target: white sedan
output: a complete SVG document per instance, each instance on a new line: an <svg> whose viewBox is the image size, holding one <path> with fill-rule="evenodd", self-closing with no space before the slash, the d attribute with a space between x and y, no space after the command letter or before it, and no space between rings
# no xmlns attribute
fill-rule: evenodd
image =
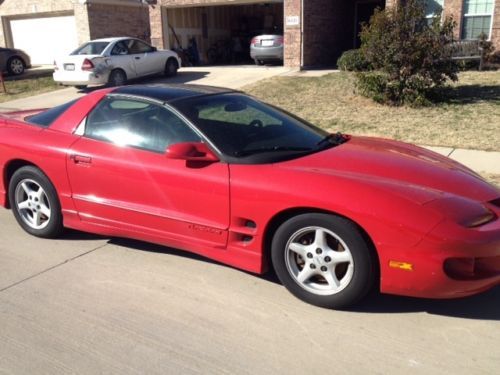
<svg viewBox="0 0 500 375"><path fill-rule="evenodd" d="M112 86L119 86L124 84L130 79L161 73L167 76L174 76L181 65L181 60L174 51L166 50L159 50L139 39L127 37L97 39L84 44L69 55L54 62L55 67L53 77L56 82L66 85L83 88L89 85L99 85L108 84Z"/></svg>

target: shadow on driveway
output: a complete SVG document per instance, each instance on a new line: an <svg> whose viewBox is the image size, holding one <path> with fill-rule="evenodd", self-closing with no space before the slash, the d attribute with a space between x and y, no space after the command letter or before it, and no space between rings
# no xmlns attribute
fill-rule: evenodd
<svg viewBox="0 0 500 375"><path fill-rule="evenodd" d="M425 312L431 314L469 319L488 320L500 321L500 288L498 286L484 293L474 296L456 299L442 300L424 299L372 293L364 300L354 308L348 311L363 313L376 313L381 314L402 313Z"/></svg>
<svg viewBox="0 0 500 375"><path fill-rule="evenodd" d="M179 71L176 76L172 77L167 77L159 75L152 76L129 80L126 84L146 84L144 85L153 84L186 84L191 83L207 76L211 72L205 71ZM101 89L106 86L95 86L82 89L78 90L79 92L84 93L89 93L93 91Z"/></svg>
<svg viewBox="0 0 500 375"><path fill-rule="evenodd" d="M344 310L354 313L393 314L424 312L430 314L469 319L500 321L500 287L496 287L488 291L475 296L457 299L443 300L424 299L390 295L381 294L377 292L373 292L355 306ZM110 238L108 243L116 246L143 251L187 258L198 261L207 262L222 267L233 268L193 253L155 244L135 240L120 238ZM63 238L69 240L88 240L102 238L107 238L76 231L68 230ZM270 283L281 284L272 270L263 275L257 275L244 271L240 271L251 277L257 277Z"/></svg>

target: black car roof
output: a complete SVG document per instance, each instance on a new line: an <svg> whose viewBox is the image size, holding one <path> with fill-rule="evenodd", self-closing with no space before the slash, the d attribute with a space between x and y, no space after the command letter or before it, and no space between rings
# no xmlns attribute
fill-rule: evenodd
<svg viewBox="0 0 500 375"><path fill-rule="evenodd" d="M150 85L135 85L119 87L112 91L112 93L119 94L139 96L153 99L164 102L169 102L180 99L199 96L234 92L236 91L230 89L210 86L178 84L152 84Z"/></svg>

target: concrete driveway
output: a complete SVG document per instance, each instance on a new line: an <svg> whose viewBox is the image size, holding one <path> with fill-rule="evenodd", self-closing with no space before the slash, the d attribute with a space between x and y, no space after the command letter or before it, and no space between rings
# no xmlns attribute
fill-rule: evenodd
<svg viewBox="0 0 500 375"><path fill-rule="evenodd" d="M176 77L168 78L161 76L156 76L133 81L129 82L133 84L179 83L208 85L238 89L243 86L249 84L278 75L288 74L295 70L279 66L250 66L197 67L191 67L181 68ZM95 90L97 88L92 88L88 90L78 90L72 87L59 90L30 97L15 100L8 102L0 103L0 112L37 108L46 108L58 105L84 95L91 90Z"/></svg>
<svg viewBox="0 0 500 375"><path fill-rule="evenodd" d="M307 305L294 298L270 276L258 277L175 250L134 241L103 238L76 232L68 232L63 239L54 241L32 238L20 229L9 211L0 210L0 374L93 374L97 373L138 374L305 374L494 374L500 369L500 287L473 298L451 301L435 301L386 296L372 296L364 304L350 311L331 311Z"/></svg>

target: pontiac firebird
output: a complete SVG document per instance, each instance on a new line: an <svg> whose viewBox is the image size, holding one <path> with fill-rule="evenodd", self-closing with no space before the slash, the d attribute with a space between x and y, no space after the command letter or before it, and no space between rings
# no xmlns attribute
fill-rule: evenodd
<svg viewBox="0 0 500 375"><path fill-rule="evenodd" d="M355 304L374 287L385 293L431 298L452 298L475 294L498 285L500 278L500 191L463 165L425 149L391 140L328 133L291 114L236 91L202 86L149 85L102 89L53 109L16 112L0 117L0 204L11 209L19 225L31 235L48 238L58 237L65 227L104 235L134 238L193 252L238 268L260 274L273 267L282 284L295 296L319 307L340 308Z"/></svg>

